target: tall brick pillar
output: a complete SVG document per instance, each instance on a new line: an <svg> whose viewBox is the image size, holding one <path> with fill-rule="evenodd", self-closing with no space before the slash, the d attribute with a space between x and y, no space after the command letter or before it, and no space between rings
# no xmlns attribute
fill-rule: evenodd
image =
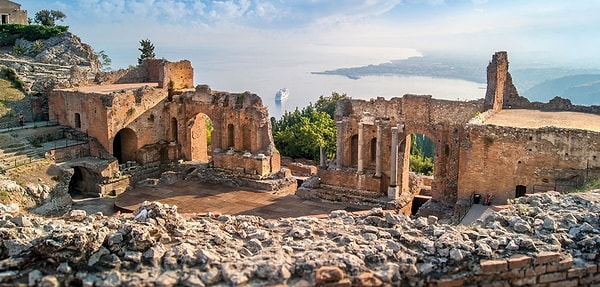
<svg viewBox="0 0 600 287"><path fill-rule="evenodd" d="M336 161L337 165L336 170L340 170L342 166L342 133L343 121L337 121L336 124L337 129L336 140Z"/></svg>
<svg viewBox="0 0 600 287"><path fill-rule="evenodd" d="M398 127L392 127L392 136L391 155L391 159L390 186L388 189L388 199L394 199L398 198L399 194L399 189L397 185L397 178L398 156Z"/></svg>
<svg viewBox="0 0 600 287"><path fill-rule="evenodd" d="M382 128L381 123L378 119L375 123L376 123L377 129L376 150L376 166L375 177L381 177L381 173L382 169L381 162L382 153L381 149L382 147L382 140L383 132Z"/></svg>
<svg viewBox="0 0 600 287"><path fill-rule="evenodd" d="M357 159L357 173L362 174L363 172L363 168L364 164L363 159L363 136L364 138L363 133L364 125L361 121L358 125L358 143L357 154L358 152Z"/></svg>

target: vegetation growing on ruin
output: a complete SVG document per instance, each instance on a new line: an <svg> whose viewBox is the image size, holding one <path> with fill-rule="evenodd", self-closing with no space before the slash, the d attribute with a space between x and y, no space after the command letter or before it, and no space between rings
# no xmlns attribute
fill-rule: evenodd
<svg viewBox="0 0 600 287"><path fill-rule="evenodd" d="M409 160L410 166L410 171L422 174L429 175L433 175L434 165L433 159L434 155L435 148L434 144L430 139L425 136L421 134L411 134L411 148Z"/></svg>
<svg viewBox="0 0 600 287"><path fill-rule="evenodd" d="M69 26L55 26L33 25L11 24L6 24L4 25L0 25L0 46L12 46L15 44L16 40L22 38L29 41L43 40L48 39L52 37L61 35L68 31Z"/></svg>
<svg viewBox="0 0 600 287"><path fill-rule="evenodd" d="M335 112L335 108L338 100L347 97L346 94L340 94L334 91L331 96L320 96L318 101L314 104L310 104L301 110L297 109L293 112L286 111L279 121L271 117L275 144L282 155L294 158L303 158L318 161L319 157L320 146L325 146L326 158L330 159L335 155L336 137L336 127L333 118Z"/></svg>
<svg viewBox="0 0 600 287"><path fill-rule="evenodd" d="M326 158L330 159L334 157L336 146L336 127L334 118L337 102L341 99L347 98L347 94L340 94L334 91L331 96L325 96L321 95L316 103L311 103L306 107L301 110L297 109L293 112L286 111L279 120L271 118L273 132L275 145L283 156L295 158L303 158L318 161L320 145L325 147ZM412 141L410 161L410 170L419 173L427 175L432 175L434 166L433 159L435 147L433 142L424 135L412 135Z"/></svg>
<svg viewBox="0 0 600 287"><path fill-rule="evenodd" d="M593 180L589 181L581 187L573 191L575 192L579 192L593 190L600 189L600 180L596 179L598 180Z"/></svg>

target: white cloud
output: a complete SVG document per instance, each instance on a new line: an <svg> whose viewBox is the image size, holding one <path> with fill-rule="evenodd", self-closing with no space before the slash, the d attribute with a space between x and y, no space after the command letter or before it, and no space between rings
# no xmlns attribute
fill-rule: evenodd
<svg viewBox="0 0 600 287"><path fill-rule="evenodd" d="M396 48L416 48L423 50L452 50L492 52L499 49L538 51L552 50L564 53L569 49L577 49L577 53L593 53L592 49L582 50L583 46L598 47L600 20L595 14L600 10L600 1L566 1L558 0L506 1L470 0L453 1L431 0L349 0L342 1L322 0L232 0L204 1L176 0L63 0L46 4L38 1L22 4L26 10L37 11L46 8L63 10L67 15L66 24L86 41L110 53L109 47L131 47L131 53L136 54L139 39L148 38L154 42L158 53L161 48L170 51L195 48L250 53L252 49L259 51L300 51L314 49L356 57L361 53L364 59L379 58L368 55L394 56Z"/></svg>

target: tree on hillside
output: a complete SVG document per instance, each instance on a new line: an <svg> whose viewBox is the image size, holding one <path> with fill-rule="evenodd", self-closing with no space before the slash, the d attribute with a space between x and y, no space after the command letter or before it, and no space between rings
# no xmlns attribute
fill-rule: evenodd
<svg viewBox="0 0 600 287"><path fill-rule="evenodd" d="M66 16L62 11L54 10L41 10L35 14L34 22L45 26L55 26L55 22L58 21L63 21L66 17Z"/></svg>
<svg viewBox="0 0 600 287"><path fill-rule="evenodd" d="M154 47L153 43L148 39L144 39L146 40L141 40L140 42L141 48L140 46L139 50L141 53L140 57L138 59L138 64L142 64L143 60L146 59L151 59L155 58Z"/></svg>

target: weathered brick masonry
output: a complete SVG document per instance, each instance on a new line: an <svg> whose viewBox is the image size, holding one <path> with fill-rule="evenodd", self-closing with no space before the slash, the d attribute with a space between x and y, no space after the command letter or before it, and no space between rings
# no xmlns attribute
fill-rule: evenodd
<svg viewBox="0 0 600 287"><path fill-rule="evenodd" d="M562 191L576 187L591 179L600 178L600 132L578 127L552 127L530 128L485 124L485 118L491 117L505 109L537 109L552 112L564 110L576 112L596 113L598 107L584 107L571 105L569 101L557 98L547 104L532 103L519 96L508 70L508 60L506 52L497 52L488 66L488 85L485 99L471 102L438 100L426 95L406 95L388 100L381 98L366 100L344 99L338 103L335 119L337 123L337 147L336 158L326 167L322 167L319 172L320 185L301 189L300 195L319 196L329 199L344 199L349 194L367 194L372 198L385 198L395 204L398 209L407 210L405 203L410 204L415 194L409 186L409 159L411 134L423 134L435 142L434 171L430 201L420 214L435 214L439 216L453 208L462 213L461 204L470 202L474 194L493 195L494 204L505 204L507 199L529 193L558 189ZM309 192L305 189L317 190Z"/></svg>

